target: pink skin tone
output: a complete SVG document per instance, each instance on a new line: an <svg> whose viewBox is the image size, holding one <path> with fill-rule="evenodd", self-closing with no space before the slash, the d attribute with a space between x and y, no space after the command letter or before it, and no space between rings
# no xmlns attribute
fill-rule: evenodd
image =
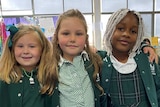
<svg viewBox="0 0 160 107"><path fill-rule="evenodd" d="M84 49L86 42L87 37L87 33L86 32L83 24L80 19L79 19L75 17L68 17L70 18L63 19L60 25L60 28L58 34L58 43L63 52L63 58L64 58L72 62L74 57L80 54Z"/></svg>
<svg viewBox="0 0 160 107"><path fill-rule="evenodd" d="M21 66L23 68L29 72L34 69L39 61L41 56L42 50L38 37L39 35L38 36L36 32L31 32L31 33L23 35L23 36L19 38L15 45L14 50L15 58L16 60Z"/></svg>
<svg viewBox="0 0 160 107"><path fill-rule="evenodd" d="M138 22L136 16L135 16L132 14L127 14L120 22L116 27L116 28L111 39L112 46L113 50L112 49L113 54L116 58L118 60L123 63L125 63L128 59L130 49L132 49L136 42L138 34Z"/></svg>

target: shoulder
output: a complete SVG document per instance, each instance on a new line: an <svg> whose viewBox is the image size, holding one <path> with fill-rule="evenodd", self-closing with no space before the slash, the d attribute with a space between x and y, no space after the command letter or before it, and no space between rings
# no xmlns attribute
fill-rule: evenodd
<svg viewBox="0 0 160 107"><path fill-rule="evenodd" d="M138 53L137 53L135 57L136 58L147 59L148 61L148 56L150 55L142 52Z"/></svg>
<svg viewBox="0 0 160 107"><path fill-rule="evenodd" d="M6 85L7 85L7 83L1 80L0 81L0 87Z"/></svg>
<svg viewBox="0 0 160 107"><path fill-rule="evenodd" d="M107 52L102 50L98 50L97 53L97 54L101 56L102 59L106 57L107 56Z"/></svg>
<svg viewBox="0 0 160 107"><path fill-rule="evenodd" d="M148 54L146 54L142 52L139 53L138 52L134 58L137 64L144 65L146 64L147 66L149 63Z"/></svg>

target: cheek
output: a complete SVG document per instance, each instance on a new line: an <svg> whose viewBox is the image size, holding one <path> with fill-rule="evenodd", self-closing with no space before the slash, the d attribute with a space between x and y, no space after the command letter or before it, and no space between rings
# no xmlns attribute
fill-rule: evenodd
<svg viewBox="0 0 160 107"><path fill-rule="evenodd" d="M77 42L79 46L81 46L83 49L86 43L86 38L79 38Z"/></svg>
<svg viewBox="0 0 160 107"><path fill-rule="evenodd" d="M65 38L61 36L58 36L57 40L58 38L57 43L57 44L62 45L66 44L68 40Z"/></svg>
<svg viewBox="0 0 160 107"><path fill-rule="evenodd" d="M86 44L86 40L84 39L79 39L78 42L80 45L85 45Z"/></svg>
<svg viewBox="0 0 160 107"><path fill-rule="evenodd" d="M20 49L14 48L14 53L15 57L19 56L21 53Z"/></svg>
<svg viewBox="0 0 160 107"><path fill-rule="evenodd" d="M132 39L132 43L135 45L137 41L137 36L134 36Z"/></svg>
<svg viewBox="0 0 160 107"><path fill-rule="evenodd" d="M33 54L37 57L39 57L37 58L41 57L42 53L42 49L38 49L34 51L33 50Z"/></svg>
<svg viewBox="0 0 160 107"><path fill-rule="evenodd" d="M58 43L61 49L62 48L67 44L67 41L63 39L59 39L58 42Z"/></svg>
<svg viewBox="0 0 160 107"><path fill-rule="evenodd" d="M84 46L85 46L86 42L87 41L81 41L80 40L79 45Z"/></svg>

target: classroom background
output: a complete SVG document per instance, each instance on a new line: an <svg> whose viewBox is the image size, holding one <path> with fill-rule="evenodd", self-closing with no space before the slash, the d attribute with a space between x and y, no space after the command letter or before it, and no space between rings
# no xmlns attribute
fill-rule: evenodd
<svg viewBox="0 0 160 107"><path fill-rule="evenodd" d="M59 15L60 14L67 10L72 8L79 9L84 15L86 19L88 26L89 41L91 45L93 45L98 49L103 49L103 37L108 19L111 14L115 11L121 8L128 8L132 10L135 10L140 12L144 20L145 26L145 37L149 38L151 41L152 46L157 50L158 54L160 54L160 0L44 0L0 0L0 52L1 54L5 40L9 34L6 30L7 26L21 24L21 23L26 24L32 24L40 26L42 30L45 34L49 40L51 40L54 32L56 22Z"/></svg>

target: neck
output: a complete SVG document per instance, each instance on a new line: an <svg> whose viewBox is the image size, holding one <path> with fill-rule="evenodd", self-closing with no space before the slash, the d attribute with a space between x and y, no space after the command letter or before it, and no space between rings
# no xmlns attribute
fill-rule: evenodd
<svg viewBox="0 0 160 107"><path fill-rule="evenodd" d="M126 63L128 59L129 55L128 53L119 53L115 52L114 54L114 52L112 53L113 55L119 62Z"/></svg>
<svg viewBox="0 0 160 107"><path fill-rule="evenodd" d="M21 68L27 72L32 72L35 68L36 70L36 66L32 67L25 67L21 66Z"/></svg>

